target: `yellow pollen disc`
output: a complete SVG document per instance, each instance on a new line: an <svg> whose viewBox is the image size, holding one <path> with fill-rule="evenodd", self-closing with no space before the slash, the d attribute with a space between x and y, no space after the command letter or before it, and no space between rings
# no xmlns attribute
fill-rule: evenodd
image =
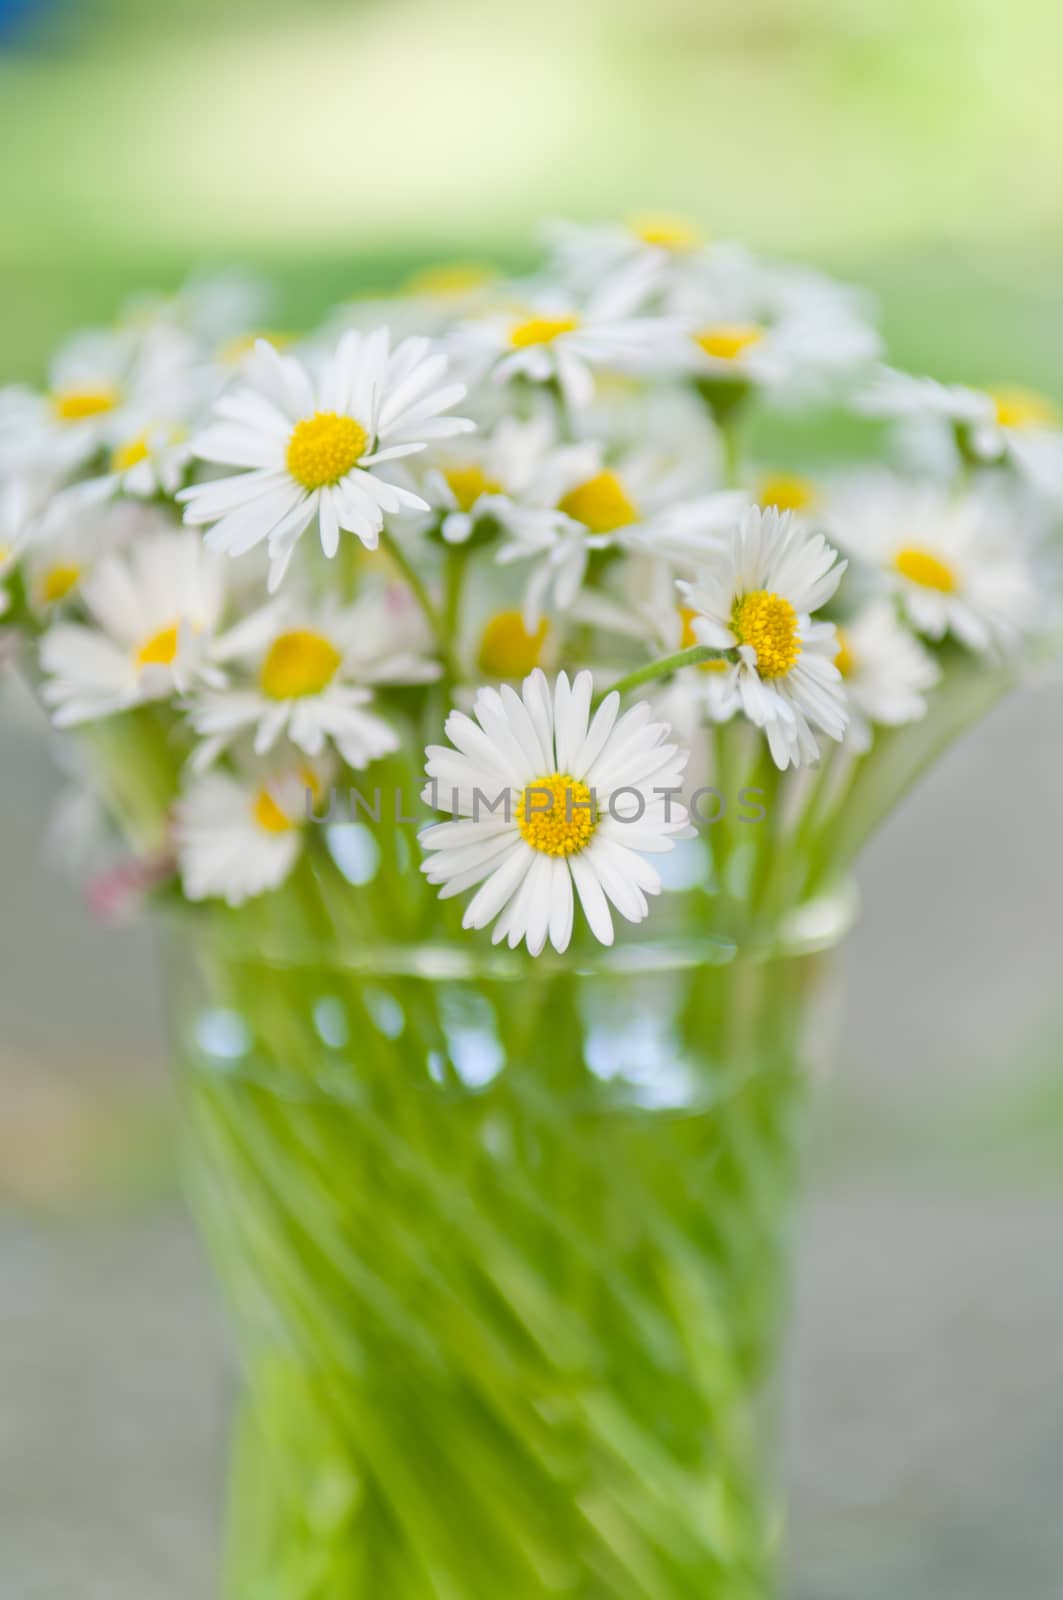
<svg viewBox="0 0 1063 1600"><path fill-rule="evenodd" d="M499 494L503 492L502 485L495 480L488 478L482 468L475 463L465 466L458 466L445 470L443 475L461 511L468 514L480 497L487 494Z"/></svg>
<svg viewBox="0 0 1063 1600"><path fill-rule="evenodd" d="M407 279L403 288L408 295L446 298L463 296L481 288L492 282L497 275L494 269L484 263L468 262L454 262L435 265L416 272Z"/></svg>
<svg viewBox="0 0 1063 1600"><path fill-rule="evenodd" d="M693 608L681 607L679 613L682 624L679 649L691 648L699 644L693 625L698 614ZM725 672L730 664L723 658L706 661L698 664L696 670L713 673Z"/></svg>
<svg viewBox="0 0 1063 1600"><path fill-rule="evenodd" d="M64 422L76 422L110 412L116 408L120 399L120 392L115 386L102 386L94 388L84 388L70 387L56 391L51 398L52 411L57 420Z"/></svg>
<svg viewBox="0 0 1063 1600"><path fill-rule="evenodd" d="M525 788L517 807L516 818L521 835L531 847L549 856L566 857L584 850L595 832L598 819L591 805L590 788L568 775L554 772L537 779Z"/></svg>
<svg viewBox="0 0 1063 1600"><path fill-rule="evenodd" d="M296 825L284 812L267 789L261 789L253 801L252 812L255 822L262 830L271 834L281 834L289 831Z"/></svg>
<svg viewBox="0 0 1063 1600"><path fill-rule="evenodd" d="M536 345L549 343L561 335L575 331L579 326L579 318L575 316L560 316L556 317L536 316L517 323L510 331L510 343L516 350Z"/></svg>
<svg viewBox="0 0 1063 1600"><path fill-rule="evenodd" d="M986 391L994 403L997 423L1004 429L1019 429L1059 425L1059 411L1049 398L1031 390L1014 386L1003 386Z"/></svg>
<svg viewBox="0 0 1063 1600"><path fill-rule="evenodd" d="M836 631L837 651L835 658L835 664L842 677L850 677L855 667L855 658L847 634L839 627Z"/></svg>
<svg viewBox="0 0 1063 1600"><path fill-rule="evenodd" d="M299 421L293 430L287 447L286 462L289 474L309 491L335 484L353 468L367 451L370 436L354 418L332 412L316 412L313 417Z"/></svg>
<svg viewBox="0 0 1063 1600"><path fill-rule="evenodd" d="M316 695L323 691L333 679L341 663L342 655L327 638L310 630L296 629L280 634L271 644L261 668L259 682L264 693L275 700L287 700Z"/></svg>
<svg viewBox="0 0 1063 1600"><path fill-rule="evenodd" d="M753 648L756 655L757 670L761 678L772 679L782 677L792 669L801 654L801 646L797 636L798 628L797 614L789 601L774 593L756 589L735 602L732 615L732 628L739 643Z"/></svg>
<svg viewBox="0 0 1063 1600"><path fill-rule="evenodd" d="M774 507L781 511L804 511L816 503L817 492L812 482L806 478L795 474L778 473L766 476L761 482L758 493L759 504L765 508Z"/></svg>
<svg viewBox="0 0 1063 1600"><path fill-rule="evenodd" d="M548 621L543 617L534 633L527 632L520 611L508 610L499 613L490 618L484 629L479 648L478 665L485 674L504 679L523 679L539 665L542 651L548 632Z"/></svg>
<svg viewBox="0 0 1063 1600"><path fill-rule="evenodd" d="M916 547L904 547L897 552L894 558L895 569L903 577L920 586L944 593L953 593L957 587L956 574L949 565L932 552Z"/></svg>
<svg viewBox="0 0 1063 1600"><path fill-rule="evenodd" d="M46 604L56 604L67 596L76 586L82 575L80 566L72 564L59 564L49 569L41 579L39 590L42 602Z"/></svg>
<svg viewBox="0 0 1063 1600"><path fill-rule="evenodd" d="M703 242L703 233L691 220L678 216L656 215L645 214L633 218L629 225L631 232L646 245L680 253L692 250Z"/></svg>
<svg viewBox="0 0 1063 1600"><path fill-rule="evenodd" d="M143 433L115 449L110 462L112 472L121 474L130 470L148 457L149 451L147 435Z"/></svg>
<svg viewBox="0 0 1063 1600"><path fill-rule="evenodd" d="M613 472L606 470L577 486L564 495L558 503L558 509L586 526L595 534L606 534L618 528L630 525L638 520L638 510L627 494L619 478Z"/></svg>
<svg viewBox="0 0 1063 1600"><path fill-rule="evenodd" d="M136 651L134 659L136 667L140 669L154 665L170 666L176 660L180 622L175 622L149 637Z"/></svg>
<svg viewBox="0 0 1063 1600"><path fill-rule="evenodd" d="M755 325L716 325L703 329L694 335L694 341L704 354L717 360L730 361L735 360L763 339L763 331Z"/></svg>

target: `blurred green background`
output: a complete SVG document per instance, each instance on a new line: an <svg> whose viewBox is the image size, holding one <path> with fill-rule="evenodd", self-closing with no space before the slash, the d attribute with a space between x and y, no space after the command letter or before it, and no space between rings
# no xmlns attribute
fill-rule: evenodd
<svg viewBox="0 0 1063 1600"><path fill-rule="evenodd" d="M199 266L247 263L278 281L280 325L306 323L331 300L394 281L434 257L526 259L542 216L604 217L653 210L690 212L711 231L821 264L877 290L894 359L951 378L1032 383L1063 400L1063 11L1056 0L655 0L190 0L170 5L133 0L0 1L0 381L39 376L54 341L142 288L170 288ZM1063 1473L1063 1001L1059 987L1063 690L1054 672L1015 698L952 756L888 829L862 870L867 910L846 956L849 998L836 1075L820 1101L803 1238L789 1459L794 1498L792 1594L802 1600L1041 1599L1058 1591L1063 1549L1057 1502ZM37 1600L194 1600L210 1592L222 1435L231 1388L206 1277L178 1206L163 1013L149 931L94 929L75 890L40 864L42 821L56 786L32 711L9 692L0 741L0 1090L0 1373L0 1593Z"/></svg>

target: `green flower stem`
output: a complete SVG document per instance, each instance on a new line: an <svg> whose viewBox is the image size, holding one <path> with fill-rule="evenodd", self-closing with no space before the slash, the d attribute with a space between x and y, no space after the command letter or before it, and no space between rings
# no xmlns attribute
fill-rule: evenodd
<svg viewBox="0 0 1063 1600"><path fill-rule="evenodd" d="M441 617L422 578L397 541L388 530L383 529L380 536L381 547L386 551L411 589L435 635L438 653L442 661L447 678L454 682L459 676L445 620Z"/></svg>
<svg viewBox="0 0 1063 1600"><path fill-rule="evenodd" d="M445 561L445 590L443 616L443 623L448 641L454 642L459 635L462 595L467 562L467 547L460 545L447 546Z"/></svg>
<svg viewBox="0 0 1063 1600"><path fill-rule="evenodd" d="M719 659L734 660L734 651L696 645L662 658L626 675L614 682L606 692L624 694L647 683L672 674L684 668Z"/></svg>

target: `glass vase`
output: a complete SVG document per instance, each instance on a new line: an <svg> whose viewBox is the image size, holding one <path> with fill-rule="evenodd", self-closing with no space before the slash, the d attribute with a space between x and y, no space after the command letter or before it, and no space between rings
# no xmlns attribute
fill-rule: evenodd
<svg viewBox="0 0 1063 1600"><path fill-rule="evenodd" d="M839 895L810 907L749 949L721 937L650 942L538 961L465 942L276 948L247 940L239 922L197 926L180 950L179 1037L190 1193L233 1315L243 1384L231 1473L224 1594L243 1600L682 1600L760 1600L770 1592L782 1517L774 1470L772 1389L782 1321L795 1172L810 1063L821 1053L820 1000L849 903Z"/></svg>

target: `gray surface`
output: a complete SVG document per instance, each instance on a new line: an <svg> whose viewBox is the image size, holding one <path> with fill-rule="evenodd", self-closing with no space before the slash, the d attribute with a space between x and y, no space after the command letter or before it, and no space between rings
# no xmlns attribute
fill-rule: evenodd
<svg viewBox="0 0 1063 1600"><path fill-rule="evenodd" d="M1051 683L1011 703L951 757L876 845L862 873L866 913L845 955L850 991L837 1075L824 1091L802 1242L788 1452L794 1503L791 1538L796 1600L1043 1599L1059 1593L1063 1558L1063 1186L1058 1095L1055 1127L1043 1126L1024 1087L1059 1067L1063 774L1059 739L1063 694ZM155 1172L157 1127L167 1116L159 997L150 942L142 930L101 933L86 921L74 892L42 871L33 854L51 778L35 742L11 731L0 737L4 911L0 940L1 1175L16 1198L0 1228L0 1592L5 1600L198 1600L211 1593L227 1384L221 1331L200 1258L187 1226L169 1204L145 1211L137 1162ZM82 1195L107 1194L86 1210Z"/></svg>

